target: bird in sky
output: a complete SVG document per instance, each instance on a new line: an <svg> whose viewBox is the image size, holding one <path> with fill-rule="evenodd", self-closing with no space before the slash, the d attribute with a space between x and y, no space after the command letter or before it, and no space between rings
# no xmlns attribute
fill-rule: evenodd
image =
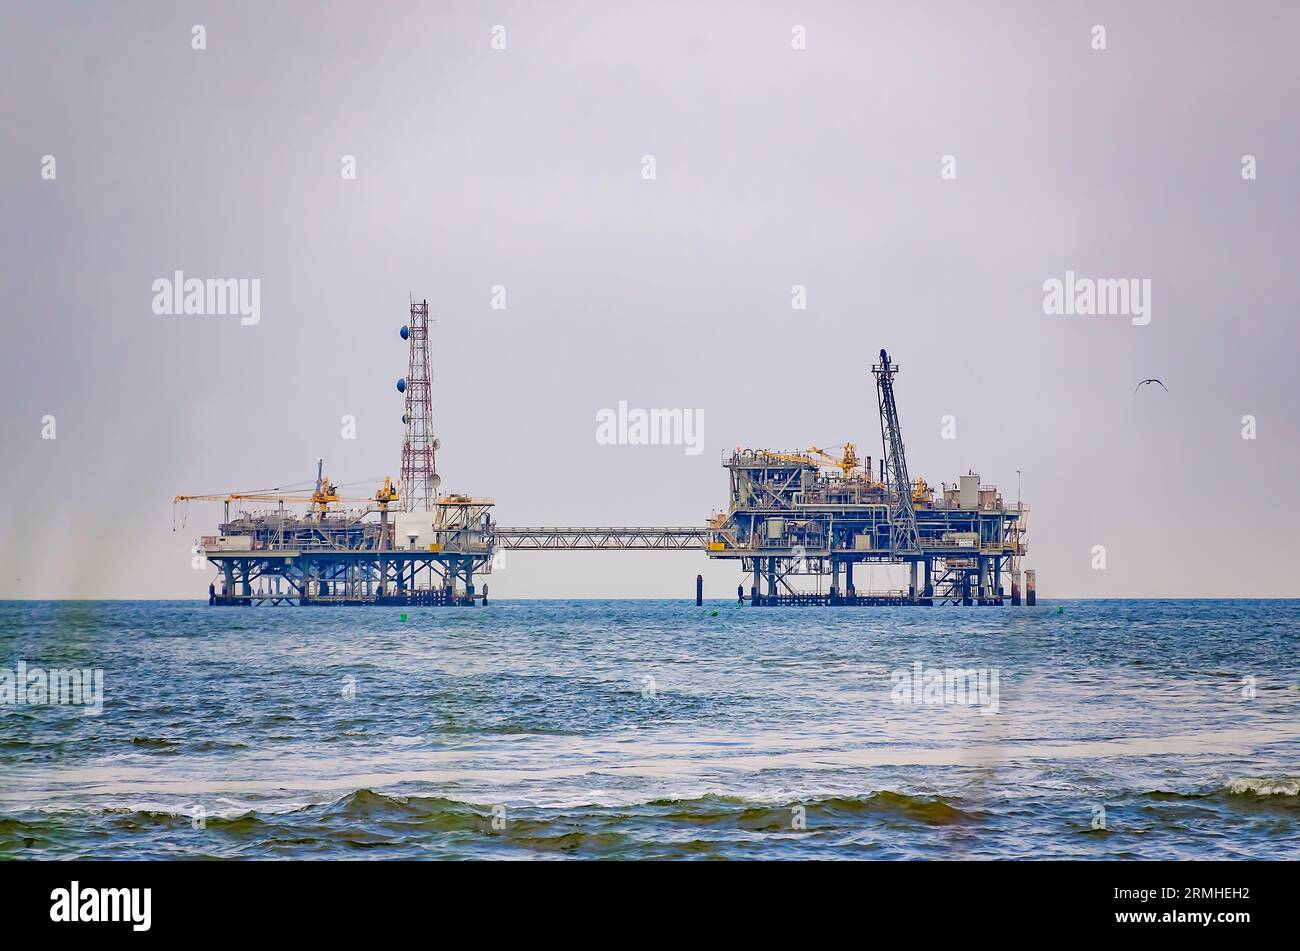
<svg viewBox="0 0 1300 951"><path fill-rule="evenodd" d="M1153 378L1148 378L1139 382L1135 388L1134 392L1135 395L1142 386L1154 383L1160 385L1168 393L1168 388L1159 379Z"/></svg>

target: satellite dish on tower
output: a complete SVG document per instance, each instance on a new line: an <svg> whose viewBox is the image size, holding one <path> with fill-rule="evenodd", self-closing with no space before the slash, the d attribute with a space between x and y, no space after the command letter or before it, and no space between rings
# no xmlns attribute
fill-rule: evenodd
<svg viewBox="0 0 1300 951"><path fill-rule="evenodd" d="M435 437L432 444L432 447L435 451L441 448L440 439Z"/></svg>
<svg viewBox="0 0 1300 951"><path fill-rule="evenodd" d="M441 485L441 478L438 474L434 473L429 476L428 481L431 488L436 490Z"/></svg>

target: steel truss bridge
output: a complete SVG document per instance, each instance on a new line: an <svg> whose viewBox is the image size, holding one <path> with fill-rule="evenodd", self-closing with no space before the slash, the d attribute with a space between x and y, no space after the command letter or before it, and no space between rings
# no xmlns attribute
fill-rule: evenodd
<svg viewBox="0 0 1300 951"><path fill-rule="evenodd" d="M704 548L711 534L710 529L697 527L509 527L493 526L491 536L496 548L511 550L687 550Z"/></svg>

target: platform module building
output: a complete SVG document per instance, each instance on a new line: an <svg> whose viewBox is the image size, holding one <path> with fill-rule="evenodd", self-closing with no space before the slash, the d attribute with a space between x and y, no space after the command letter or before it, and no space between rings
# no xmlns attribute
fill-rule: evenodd
<svg viewBox="0 0 1300 951"><path fill-rule="evenodd" d="M220 605L288 604L309 605L448 605L486 602L487 586L477 587L476 581L492 571L492 499L456 494L437 494L442 481L434 465L439 444L433 431L427 301L411 302L409 322L399 330L409 346L407 375L397 381L397 390L405 396L400 480L395 486L389 478L371 497L344 497L318 466L314 491L302 496L277 490L202 496L176 496L175 504L196 500L225 501L225 514L217 535L202 536L199 550L218 571L218 579L209 585L209 603ZM285 507L305 503L305 514Z"/></svg>
<svg viewBox="0 0 1300 951"><path fill-rule="evenodd" d="M221 535L202 537L202 552L221 574L208 593L211 604L241 605L290 603L304 605L451 605L486 600L488 588L476 589L476 580L491 572L491 500L451 495L436 498L429 512L390 512L377 501L371 507L302 514L285 510L243 512L220 525Z"/></svg>
<svg viewBox="0 0 1300 951"><path fill-rule="evenodd" d="M881 350L881 363L874 367L882 432L882 459L878 475L869 456L859 461L855 445L847 442L838 457L817 447L795 452L740 448L723 459L730 481L729 507L712 518L706 548L709 558L739 560L749 582L747 597L754 605L853 604L1003 604L1009 586L1012 604L1020 604L1019 558L1025 553L1026 505L1005 500L996 486L982 484L979 476L971 472L937 490L908 474L893 386L898 369ZM863 565L906 565L907 588L871 592L860 588L853 569Z"/></svg>

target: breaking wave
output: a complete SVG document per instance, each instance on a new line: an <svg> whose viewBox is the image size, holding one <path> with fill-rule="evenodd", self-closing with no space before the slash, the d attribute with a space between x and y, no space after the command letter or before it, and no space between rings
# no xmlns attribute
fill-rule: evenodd
<svg viewBox="0 0 1300 951"><path fill-rule="evenodd" d="M1288 777L1279 778L1244 778L1232 780L1221 790L1229 796L1263 798L1276 797L1294 799L1300 797L1300 778Z"/></svg>

